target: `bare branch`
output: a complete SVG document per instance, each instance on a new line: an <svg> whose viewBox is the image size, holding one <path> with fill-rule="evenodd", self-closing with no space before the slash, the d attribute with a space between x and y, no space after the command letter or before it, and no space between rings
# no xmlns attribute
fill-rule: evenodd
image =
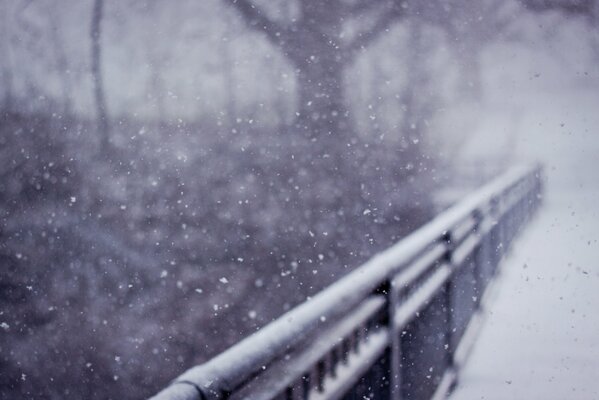
<svg viewBox="0 0 599 400"><path fill-rule="evenodd" d="M364 13L372 12L376 7L380 7L384 2L384 0L358 0L352 4L346 6L345 9L348 13L355 15L357 14Z"/></svg>
<svg viewBox="0 0 599 400"><path fill-rule="evenodd" d="M237 9L246 23L253 29L263 32L272 43L278 46L280 46L287 35L287 29L281 26L267 17L264 12L263 12L249 0L225 0L228 2L236 9Z"/></svg>
<svg viewBox="0 0 599 400"><path fill-rule="evenodd" d="M405 14L400 7L394 2L384 9L380 11L378 18L373 25L357 35L353 41L346 46L346 57L349 61L357 54L367 47L384 33L388 31L391 26L405 16Z"/></svg>
<svg viewBox="0 0 599 400"><path fill-rule="evenodd" d="M594 0L521 0L521 3L527 8L533 11L540 11L557 10L562 11L568 14L579 15L592 15L594 3Z"/></svg>

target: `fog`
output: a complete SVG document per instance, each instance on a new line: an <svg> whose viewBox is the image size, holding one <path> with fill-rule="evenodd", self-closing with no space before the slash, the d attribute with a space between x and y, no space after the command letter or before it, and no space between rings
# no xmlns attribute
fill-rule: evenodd
<svg viewBox="0 0 599 400"><path fill-rule="evenodd" d="M516 163L542 162L552 196L596 193L599 152L596 112L599 108L599 4L592 0L448 0L427 2L383 0L278 0L132 1L0 0L0 399L136 399L151 396L184 370L207 360L262 327L409 234L470 191Z"/></svg>

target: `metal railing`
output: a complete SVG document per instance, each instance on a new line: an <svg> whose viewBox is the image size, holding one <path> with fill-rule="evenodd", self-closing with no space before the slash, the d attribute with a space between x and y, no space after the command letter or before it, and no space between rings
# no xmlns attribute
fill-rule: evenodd
<svg viewBox="0 0 599 400"><path fill-rule="evenodd" d="M471 343L473 320L481 306L481 298L499 262L517 233L538 206L541 198L541 167L516 167L459 202L413 233L318 294L206 363L188 370L155 396L153 400L262 399L426 399L444 397L451 389Z"/></svg>

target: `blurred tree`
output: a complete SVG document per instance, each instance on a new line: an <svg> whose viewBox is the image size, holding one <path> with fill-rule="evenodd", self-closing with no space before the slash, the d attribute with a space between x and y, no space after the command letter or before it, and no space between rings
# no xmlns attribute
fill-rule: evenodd
<svg viewBox="0 0 599 400"><path fill-rule="evenodd" d="M71 95L73 88L72 80L70 72L70 65L66 48L63 36L62 27L60 23L60 10L52 4L48 4L47 9L50 27L50 39L53 51L55 66L61 82L62 100L62 110L64 115L69 115L72 111Z"/></svg>
<svg viewBox="0 0 599 400"><path fill-rule="evenodd" d="M92 14L90 36L91 34L91 70L94 87L94 96L98 131L101 136L101 146L106 151L110 146L110 132L104 88L101 64L102 59L101 36L101 26L103 15L104 0L94 0Z"/></svg>
<svg viewBox="0 0 599 400"><path fill-rule="evenodd" d="M435 100L430 96L419 96L419 92L425 87L430 78L430 73L426 62L424 45L423 40L423 27L421 23L415 19L410 19L408 26L409 32L406 54L406 70L407 74L406 83L400 95L400 101L402 110L401 131L403 132L402 143L402 148L407 149L412 142L417 142L421 135L422 124L422 120L426 120L430 112L430 107Z"/></svg>
<svg viewBox="0 0 599 400"><path fill-rule="evenodd" d="M326 2L313 0L301 0L287 6L285 16L281 11L281 7L259 6L250 0L225 0L237 9L250 27L263 33L274 46L279 48L295 69L298 92L298 110L296 126L310 138L331 134L337 138L341 135L352 135L348 109L344 98L343 81L345 68L352 62L359 53L382 34L388 30L391 25L402 17L404 8L396 1L386 0L356 1L331 0Z"/></svg>

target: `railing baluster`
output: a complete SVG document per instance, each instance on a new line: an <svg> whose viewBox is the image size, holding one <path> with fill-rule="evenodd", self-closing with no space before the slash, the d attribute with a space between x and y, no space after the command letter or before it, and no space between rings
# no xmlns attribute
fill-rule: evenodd
<svg viewBox="0 0 599 400"><path fill-rule="evenodd" d="M387 312L389 317L389 328L391 336L391 341L389 349L390 355L390 386L389 395L391 400L401 400L402 398L401 392L402 384L402 360L401 337L401 329L395 325L395 315L400 303L400 294L403 288L396 286L394 281L392 279L388 296Z"/></svg>
<svg viewBox="0 0 599 400"><path fill-rule="evenodd" d="M302 380L302 392L301 390L303 400L308 400L309 398L309 394L311 390L311 376L308 372L308 374L303 375Z"/></svg>
<svg viewBox="0 0 599 400"><path fill-rule="evenodd" d="M316 370L316 389L320 392L324 391L324 382L326 375L326 359L322 359L317 363Z"/></svg>
<svg viewBox="0 0 599 400"><path fill-rule="evenodd" d="M454 271L453 275L443 287L444 305L446 313L445 348L446 349L445 360L446 364L444 369L449 369L453 368L453 350L454 352L453 336L455 327L452 296L453 296L453 282L457 273ZM455 244L452 237L452 231L444 232L443 239L446 246L445 262L454 268L460 267L453 264L453 253L455 249Z"/></svg>

